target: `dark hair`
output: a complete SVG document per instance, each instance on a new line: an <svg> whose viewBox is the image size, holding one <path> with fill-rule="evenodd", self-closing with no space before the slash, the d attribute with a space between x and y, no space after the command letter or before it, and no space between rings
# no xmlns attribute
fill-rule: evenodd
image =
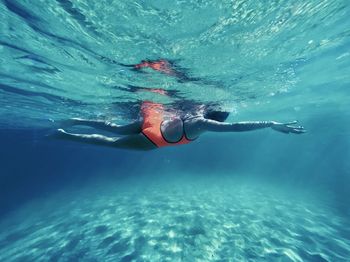
<svg viewBox="0 0 350 262"><path fill-rule="evenodd" d="M206 110L205 114L204 112L204 117L208 119L215 120L215 121L224 122L228 117L230 113L225 111L210 110Z"/></svg>

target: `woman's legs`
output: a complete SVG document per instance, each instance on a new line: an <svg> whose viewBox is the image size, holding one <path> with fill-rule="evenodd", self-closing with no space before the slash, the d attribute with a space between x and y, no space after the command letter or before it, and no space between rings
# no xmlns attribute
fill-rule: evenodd
<svg viewBox="0 0 350 262"><path fill-rule="evenodd" d="M142 123L140 122L136 122L126 125L121 126L107 121L95 120L89 120L77 118L74 118L67 121L66 120L66 125L72 126L75 125L80 125L89 126L98 129L114 133L120 135L128 135L137 134L141 132Z"/></svg>
<svg viewBox="0 0 350 262"><path fill-rule="evenodd" d="M141 150L149 150L157 148L141 133L133 135L129 135L119 138L108 137L103 135L95 134L75 134L66 132L62 129L58 129L58 134L54 137L61 139L70 140L78 142L88 143L89 144L107 146L111 147L128 149Z"/></svg>

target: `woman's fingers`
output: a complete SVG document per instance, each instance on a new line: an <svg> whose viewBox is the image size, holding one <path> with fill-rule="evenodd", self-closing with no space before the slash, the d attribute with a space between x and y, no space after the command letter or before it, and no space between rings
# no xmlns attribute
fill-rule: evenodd
<svg viewBox="0 0 350 262"><path fill-rule="evenodd" d="M307 132L305 131L303 126L298 126L284 125L288 128L288 132L294 133L297 134L301 134Z"/></svg>
<svg viewBox="0 0 350 262"><path fill-rule="evenodd" d="M302 129L293 129L289 131L296 134L301 134L306 132L306 130Z"/></svg>
<svg viewBox="0 0 350 262"><path fill-rule="evenodd" d="M302 126L293 126L287 125L288 128L299 129L301 130L305 128Z"/></svg>
<svg viewBox="0 0 350 262"><path fill-rule="evenodd" d="M296 120L294 121L290 121L292 122L285 123L285 125L292 125L298 123L298 121Z"/></svg>

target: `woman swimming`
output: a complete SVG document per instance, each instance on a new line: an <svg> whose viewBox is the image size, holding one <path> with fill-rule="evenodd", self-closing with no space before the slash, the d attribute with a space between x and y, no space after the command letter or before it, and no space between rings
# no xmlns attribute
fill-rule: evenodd
<svg viewBox="0 0 350 262"><path fill-rule="evenodd" d="M190 143L191 141L195 140L202 134L209 131L214 132L239 132L248 131L265 128L271 128L276 131L289 134L287 133L301 134L305 132L303 126L296 126L297 121L286 123L281 123L273 121L255 121L228 123L223 122L227 119L229 113L224 111L219 111L205 106L193 113L182 116L178 113L167 110L162 104L147 101L142 103L141 108L141 120L130 124L121 126L110 122L103 121L74 118L66 122L66 126L83 125L110 132L122 137L111 137L98 134L81 134L69 133L62 129L58 129L58 137L64 139L98 145L108 146L118 148L141 150L150 150L166 146L170 146Z"/></svg>

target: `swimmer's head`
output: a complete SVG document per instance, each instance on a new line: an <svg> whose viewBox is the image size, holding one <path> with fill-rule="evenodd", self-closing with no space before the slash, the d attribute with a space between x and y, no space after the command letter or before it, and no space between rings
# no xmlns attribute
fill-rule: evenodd
<svg viewBox="0 0 350 262"><path fill-rule="evenodd" d="M230 112L223 107L223 106L215 104L211 104L209 105L205 105L203 109L203 117L209 119L221 122L224 122L228 117L230 113Z"/></svg>
<svg viewBox="0 0 350 262"><path fill-rule="evenodd" d="M224 122L228 117L230 113L230 112L225 111L211 110L207 110L204 114L204 118L210 119L213 120L220 122Z"/></svg>
<svg viewBox="0 0 350 262"><path fill-rule="evenodd" d="M200 116L205 118L221 122L223 122L228 118L230 114L233 110L230 110L230 108L226 106L225 107L216 103L205 104L199 103L201 104L196 104L196 102L191 101L191 103L186 102L182 103L178 101L173 107L178 108L178 111L184 112L183 116L187 117L188 116Z"/></svg>

